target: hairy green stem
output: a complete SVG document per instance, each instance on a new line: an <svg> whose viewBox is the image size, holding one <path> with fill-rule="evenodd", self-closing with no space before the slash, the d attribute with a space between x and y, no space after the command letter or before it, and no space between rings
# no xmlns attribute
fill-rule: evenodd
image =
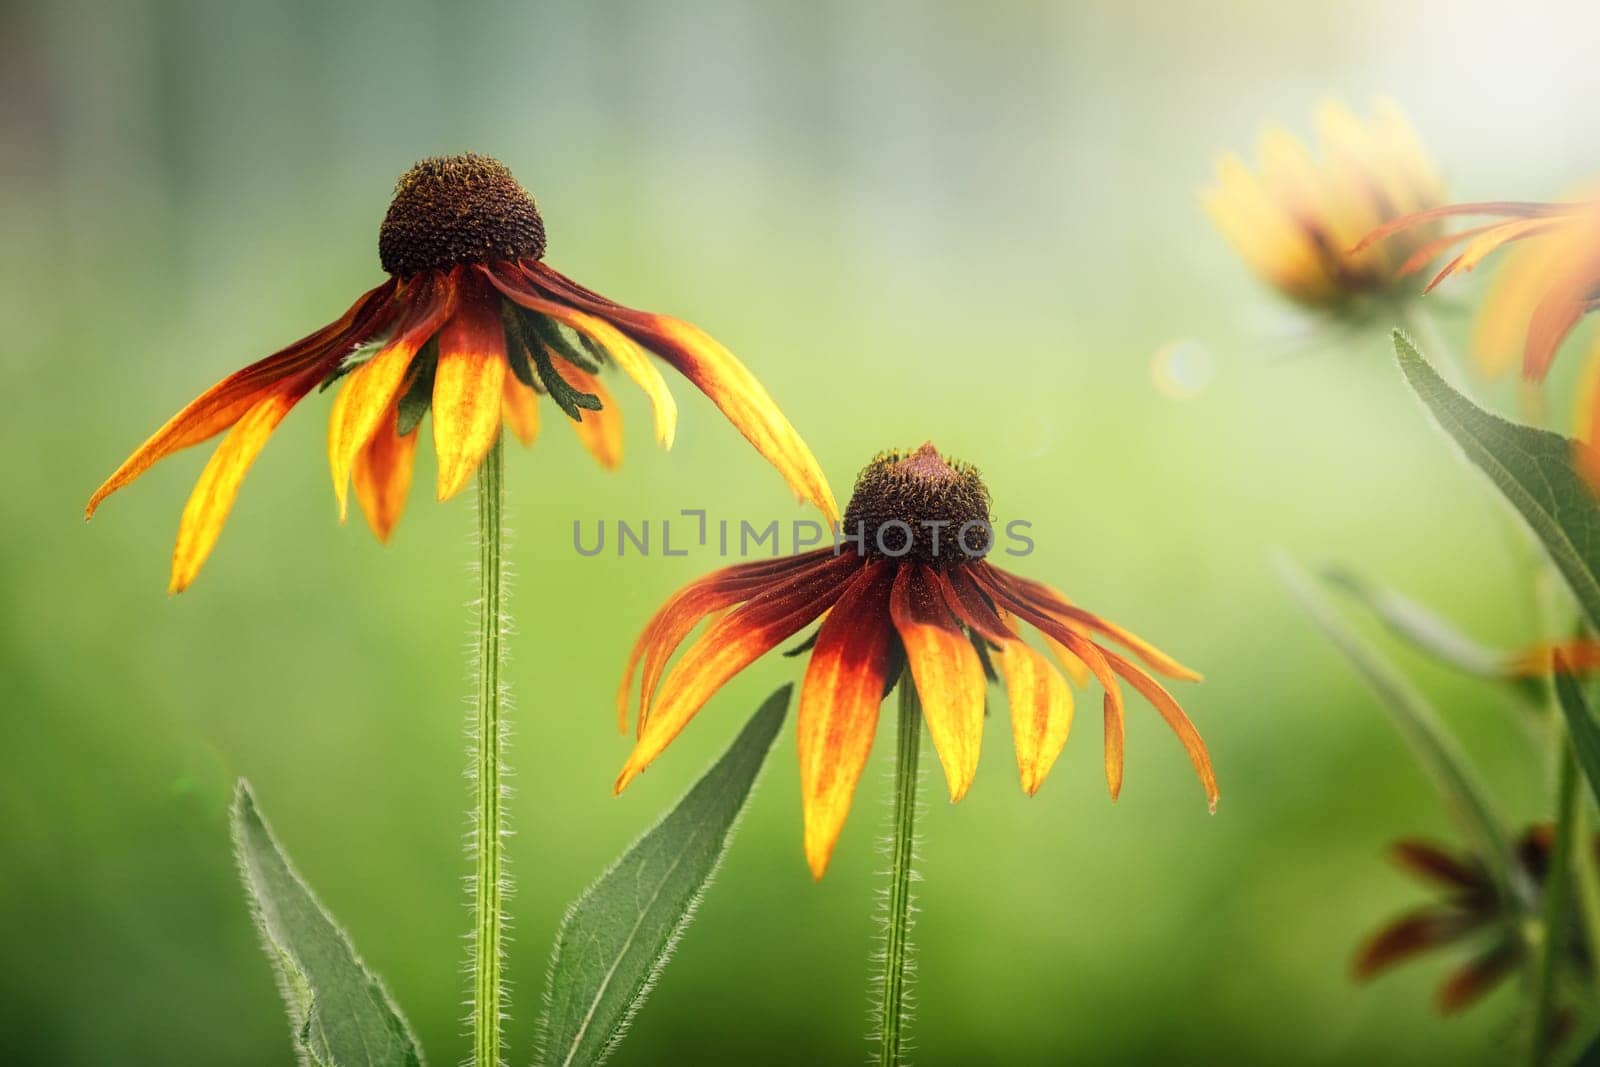
<svg viewBox="0 0 1600 1067"><path fill-rule="evenodd" d="M1557 974L1567 931L1567 892L1573 869L1573 842L1579 807L1579 779L1575 755L1569 742L1562 744L1558 782L1556 828L1548 865L1537 949L1529 1063L1536 1067L1542 1067L1551 1060Z"/></svg>
<svg viewBox="0 0 1600 1067"><path fill-rule="evenodd" d="M894 786L894 804L890 848L891 863L879 1012L881 1022L879 1067L897 1067L901 1062L901 1051L907 1019L907 962L911 921L911 888L918 779L918 761L922 707L914 684L908 671L899 682L898 740Z"/></svg>
<svg viewBox="0 0 1600 1067"><path fill-rule="evenodd" d="M472 966L472 1012L475 1067L501 1067L503 899L506 888L502 849L504 836L502 751L505 739L500 678L504 609L502 441L498 437L481 464L477 478L480 588L473 762L474 798L474 920Z"/></svg>

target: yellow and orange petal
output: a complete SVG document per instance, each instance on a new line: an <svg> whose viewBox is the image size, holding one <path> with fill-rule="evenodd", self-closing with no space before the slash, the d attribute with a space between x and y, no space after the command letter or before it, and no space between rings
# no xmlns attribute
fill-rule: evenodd
<svg viewBox="0 0 1600 1067"><path fill-rule="evenodd" d="M905 651L908 668L922 704L924 722L945 773L952 803L967 794L976 772L981 747L984 712L985 675L975 649L947 605L931 566L918 562L898 566L889 605L890 615Z"/></svg>
<svg viewBox="0 0 1600 1067"><path fill-rule="evenodd" d="M887 621L894 568L881 560L862 567L852 578L821 626L802 684L797 730L804 830L804 851L814 878L822 878L841 832L876 733L879 709L890 681L893 632Z"/></svg>

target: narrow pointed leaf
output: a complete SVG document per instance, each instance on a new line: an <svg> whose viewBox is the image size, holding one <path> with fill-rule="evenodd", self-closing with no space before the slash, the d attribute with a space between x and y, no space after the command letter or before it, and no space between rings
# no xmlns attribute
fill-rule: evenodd
<svg viewBox="0 0 1600 1067"><path fill-rule="evenodd" d="M1559 660L1554 678L1556 691L1578 762L1597 801L1600 802L1600 723L1577 681L1571 673L1560 669Z"/></svg>
<svg viewBox="0 0 1600 1067"><path fill-rule="evenodd" d="M1395 591L1371 582L1341 565L1322 568L1321 575L1327 583L1348 593L1372 612L1393 634L1422 652L1461 671L1481 677L1505 678L1514 666L1514 656L1478 643L1427 607Z"/></svg>
<svg viewBox="0 0 1600 1067"><path fill-rule="evenodd" d="M592 1065L604 1061L620 1042L631 1019L643 1003L693 914L725 851L733 829L787 711L792 686L785 686L768 698L728 750L664 818L635 842L569 909L558 934L550 965L538 1063L552 1065Z"/></svg>
<svg viewBox="0 0 1600 1067"><path fill-rule="evenodd" d="M257 807L247 782L239 781L231 814L236 857L263 946L276 974L290 1019L297 1060L307 1067L419 1067L424 1061L417 1041L379 979L359 960L347 935L321 905L278 844Z"/></svg>
<svg viewBox="0 0 1600 1067"><path fill-rule="evenodd" d="M1450 813L1458 820L1475 853L1485 858L1499 886L1514 887L1511 846L1502 822L1477 771L1428 701L1394 665L1351 627L1303 569L1282 554L1275 561L1281 580L1322 632L1347 659L1378 696L1384 709L1440 792Z"/></svg>
<svg viewBox="0 0 1600 1067"><path fill-rule="evenodd" d="M1469 460L1482 470L1528 523L1566 581L1592 627L1600 628L1600 506L1574 463L1574 443L1558 434L1515 424L1483 410L1448 385L1399 331L1394 334L1394 345L1402 372L1442 429L1455 441Z"/></svg>

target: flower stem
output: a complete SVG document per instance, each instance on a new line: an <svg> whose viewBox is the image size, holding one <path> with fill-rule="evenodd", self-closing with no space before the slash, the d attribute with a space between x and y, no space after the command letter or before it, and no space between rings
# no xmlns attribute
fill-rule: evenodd
<svg viewBox="0 0 1600 1067"><path fill-rule="evenodd" d="M906 965L910 949L911 909L911 888L918 779L918 760L922 709L916 689L907 671L899 683L898 741L894 785L894 804L890 848L891 865L883 969L880 991L879 1017L881 1021L879 1067L899 1067L903 1037L908 1018Z"/></svg>
<svg viewBox="0 0 1600 1067"><path fill-rule="evenodd" d="M506 888L502 849L505 830L503 819L502 756L505 734L501 716L502 693L500 679L504 609L502 441L498 437L480 466L477 478L480 588L473 762L474 800L474 920L472 966L472 1012L475 1067L501 1067L503 899Z"/></svg>
<svg viewBox="0 0 1600 1067"><path fill-rule="evenodd" d="M1573 843L1579 808L1579 780L1574 752L1570 744L1563 742L1561 750L1557 798L1557 819L1546 881L1535 972L1534 1000L1529 1062L1535 1067L1542 1067L1550 1061L1558 969L1568 928L1566 909L1567 890L1573 873Z"/></svg>

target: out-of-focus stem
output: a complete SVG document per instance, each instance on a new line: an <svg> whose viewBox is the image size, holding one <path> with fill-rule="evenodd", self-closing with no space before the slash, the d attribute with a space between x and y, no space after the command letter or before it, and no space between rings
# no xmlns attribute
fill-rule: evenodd
<svg viewBox="0 0 1600 1067"><path fill-rule="evenodd" d="M1573 845L1579 807L1579 776L1571 744L1563 741L1558 775L1557 818L1545 887L1534 975L1534 995L1529 1063L1535 1067L1542 1067L1551 1060L1557 974L1567 931L1567 890L1573 871Z"/></svg>

